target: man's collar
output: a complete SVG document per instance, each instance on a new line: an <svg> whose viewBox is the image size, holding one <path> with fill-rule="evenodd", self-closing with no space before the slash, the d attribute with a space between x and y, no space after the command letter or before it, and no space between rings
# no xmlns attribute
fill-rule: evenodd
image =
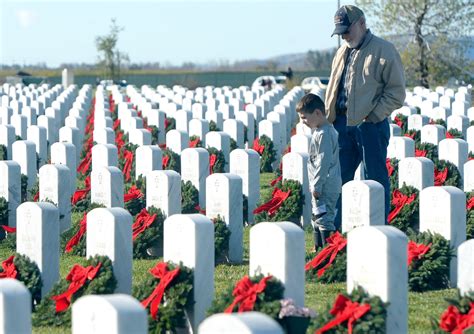
<svg viewBox="0 0 474 334"><path fill-rule="evenodd" d="M368 44L372 37L373 36L370 30L371 29L367 29L367 30L364 36L359 44L355 49L359 49L358 50L363 48Z"/></svg>

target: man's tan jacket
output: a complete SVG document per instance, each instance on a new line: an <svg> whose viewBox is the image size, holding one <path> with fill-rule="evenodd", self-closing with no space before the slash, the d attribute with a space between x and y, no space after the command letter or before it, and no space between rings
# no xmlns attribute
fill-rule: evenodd
<svg viewBox="0 0 474 334"><path fill-rule="evenodd" d="M347 82L348 86L347 103L347 126L355 126L364 121L375 123L382 121L394 111L402 106L405 98L405 82L404 71L400 56L394 46L389 42L375 36L368 30L362 45L355 53L347 70ZM338 88L347 55L350 49L347 45L343 45L338 50L333 60L331 74L326 94L326 114L328 119L332 124L336 117L336 104Z"/></svg>

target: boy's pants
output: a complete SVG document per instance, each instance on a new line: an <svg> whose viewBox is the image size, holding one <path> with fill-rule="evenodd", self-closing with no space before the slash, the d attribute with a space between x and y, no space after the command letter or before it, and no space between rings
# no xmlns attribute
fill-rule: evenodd
<svg viewBox="0 0 474 334"><path fill-rule="evenodd" d="M318 207L324 204L326 208L327 213L320 217L316 219L312 219L312 224L314 229L318 228L319 230L324 231L334 231L335 227L334 223L337 211L337 207L336 206L341 193L338 192L323 192L317 200L312 196L312 208Z"/></svg>

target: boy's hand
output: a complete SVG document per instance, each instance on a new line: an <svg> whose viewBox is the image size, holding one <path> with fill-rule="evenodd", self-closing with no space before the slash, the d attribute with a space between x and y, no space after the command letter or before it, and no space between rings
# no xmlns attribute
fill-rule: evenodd
<svg viewBox="0 0 474 334"><path fill-rule="evenodd" d="M313 191L313 195L315 199L318 199L320 195L321 194L316 191Z"/></svg>

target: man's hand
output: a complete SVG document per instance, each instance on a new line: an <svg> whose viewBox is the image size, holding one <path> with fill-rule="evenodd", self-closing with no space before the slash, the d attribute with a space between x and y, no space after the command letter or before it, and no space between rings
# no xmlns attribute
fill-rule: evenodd
<svg viewBox="0 0 474 334"><path fill-rule="evenodd" d="M313 191L313 197L316 199L318 199L320 195L321 194L316 191Z"/></svg>

